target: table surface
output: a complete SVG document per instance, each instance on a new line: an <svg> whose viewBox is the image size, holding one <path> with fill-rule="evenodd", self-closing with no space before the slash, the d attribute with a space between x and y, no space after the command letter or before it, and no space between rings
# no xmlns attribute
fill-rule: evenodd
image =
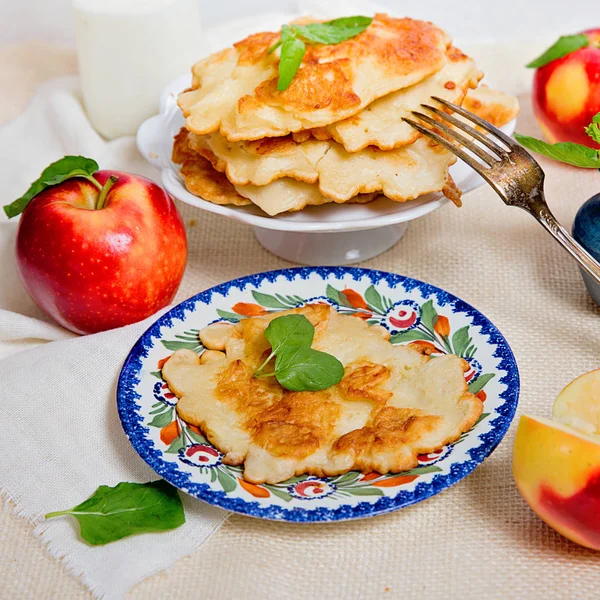
<svg viewBox="0 0 600 600"><path fill-rule="evenodd" d="M487 461L458 485L427 501L392 514L361 521L318 525L284 524L234 516L194 554L133 587L129 597L193 597L200 594L205 598L306 598L453 597L554 599L598 597L598 555L568 542L541 522L521 499L510 476L514 425L504 441ZM484 187L468 195L461 210L449 205L413 223L399 245L362 266L403 273L445 288L482 310L504 332L516 355L523 383L519 412L548 415L557 391L581 373L598 367L599 311L585 292L578 270L566 254L526 213L505 207L492 191ZM178 300L220 282L253 272L290 266L258 246L250 227L180 205L188 230L190 250L189 267ZM45 552L31 525L14 514L14 505L6 499L0 504L0 598L85 598L89 596L83 585ZM18 114L41 80L76 68L71 48L38 43L0 47L0 82L11 82L0 93L0 122ZM542 161L546 174L548 202L562 222L569 225L579 205L598 190L598 174ZM526 82L521 53L505 49L505 77ZM517 131L539 136L525 93ZM499 60L498 50L482 51L475 58Z"/></svg>

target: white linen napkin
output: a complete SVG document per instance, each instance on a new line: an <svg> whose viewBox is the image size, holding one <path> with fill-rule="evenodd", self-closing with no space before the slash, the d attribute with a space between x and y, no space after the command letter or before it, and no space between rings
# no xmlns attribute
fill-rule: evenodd
<svg viewBox="0 0 600 600"><path fill-rule="evenodd" d="M186 514L186 524L171 532L134 536L103 547L90 547L79 539L77 523L68 517L43 521L44 513L73 507L91 495L100 484L115 485L121 481L147 482L159 478L135 453L121 429L115 402L115 387L121 365L137 338L153 320L94 335L79 337L47 321L27 295L17 277L13 247L18 221L0 221L0 282L0 379L3 383L3 432L0 443L0 493L14 501L17 513L38 524L35 530L50 551L98 597L119 598L136 582L196 550L225 520L229 513L181 494ZM158 174L139 156L132 137L106 142L90 127L79 100L77 78L68 77L46 84L22 116L0 130L0 172L4 185L3 204L20 195L47 164L66 154L81 154L95 158L103 168L117 168L158 178Z"/></svg>

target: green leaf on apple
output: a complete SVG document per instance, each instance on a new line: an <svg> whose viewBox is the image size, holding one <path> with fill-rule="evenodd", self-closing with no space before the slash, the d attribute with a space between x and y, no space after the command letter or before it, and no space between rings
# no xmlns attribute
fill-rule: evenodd
<svg viewBox="0 0 600 600"><path fill-rule="evenodd" d="M102 190L102 185L92 176L99 168L98 164L92 159L86 158L82 156L66 156L61 159L51 164L47 167L43 171L38 179L34 181L24 195L9 204L4 206L4 211L9 218L19 215L26 207L32 199L44 190L49 187L59 184L68 179L76 177L81 177L86 179L95 185L99 191Z"/></svg>
<svg viewBox="0 0 600 600"><path fill-rule="evenodd" d="M515 133L514 136L517 142L529 150L542 154L550 158L575 166L585 168L600 168L600 151L588 147L584 145L570 142L562 142L551 144L535 138Z"/></svg>
<svg viewBox="0 0 600 600"><path fill-rule="evenodd" d="M540 56L526 65L527 68L539 68L553 61L563 57L589 45L589 38L584 34L577 34L573 35L562 36L549 48Z"/></svg>

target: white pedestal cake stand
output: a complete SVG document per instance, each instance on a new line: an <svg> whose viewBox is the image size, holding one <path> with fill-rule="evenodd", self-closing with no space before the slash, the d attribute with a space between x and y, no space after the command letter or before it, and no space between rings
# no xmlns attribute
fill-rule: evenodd
<svg viewBox="0 0 600 600"><path fill-rule="evenodd" d="M176 102L177 95L191 84L189 76L183 76L167 86L161 97L159 114L145 121L140 127L137 134L138 147L143 156L161 171L162 184L172 196L195 207L252 225L258 240L267 250L280 257L295 263L315 265L341 265L359 262L373 257L392 247L405 233L408 222L435 210L449 201L439 193L425 195L416 200L400 203L381 198L368 204L337 205L333 204L306 208L298 212L269 217L256 206L237 207L216 205L192 194L186 189L177 167L171 160L173 138L185 122ZM469 167L459 159L450 172L456 184L464 193L482 185L484 181ZM515 130L514 120L501 129L509 135Z"/></svg>

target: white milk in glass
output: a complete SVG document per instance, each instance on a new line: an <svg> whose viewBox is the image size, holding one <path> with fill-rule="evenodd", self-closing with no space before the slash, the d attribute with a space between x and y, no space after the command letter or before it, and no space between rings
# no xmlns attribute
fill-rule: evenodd
<svg viewBox="0 0 600 600"><path fill-rule="evenodd" d="M133 135L142 122L157 112L160 93L167 84L178 76L190 71L192 65L206 53L200 27L199 0L73 0L78 57L85 108L92 123L99 133L110 139L124 135Z"/></svg>

